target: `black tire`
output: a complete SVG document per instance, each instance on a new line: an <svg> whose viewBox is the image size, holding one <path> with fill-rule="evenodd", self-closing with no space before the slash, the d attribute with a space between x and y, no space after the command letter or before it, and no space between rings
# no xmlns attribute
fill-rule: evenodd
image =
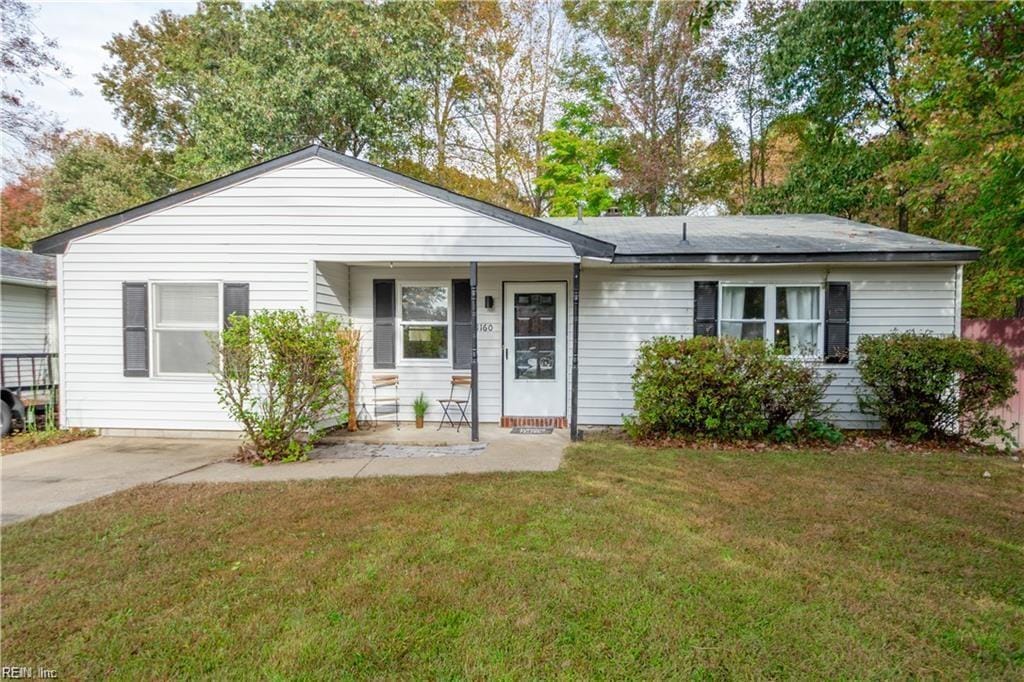
<svg viewBox="0 0 1024 682"><path fill-rule="evenodd" d="M10 407L5 401L0 401L0 412L2 412L2 436L8 436L11 432L13 428L12 412Z"/></svg>

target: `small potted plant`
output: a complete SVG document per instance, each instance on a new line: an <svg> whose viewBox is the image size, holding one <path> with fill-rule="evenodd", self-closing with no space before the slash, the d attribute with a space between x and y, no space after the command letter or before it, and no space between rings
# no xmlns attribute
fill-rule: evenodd
<svg viewBox="0 0 1024 682"><path fill-rule="evenodd" d="M428 408L429 404L425 395L421 392L412 405L414 410L416 423L416 428L424 428L424 418Z"/></svg>

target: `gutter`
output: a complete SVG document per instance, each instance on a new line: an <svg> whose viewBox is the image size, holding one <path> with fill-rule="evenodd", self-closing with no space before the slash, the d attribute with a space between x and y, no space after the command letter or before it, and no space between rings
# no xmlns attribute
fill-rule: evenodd
<svg viewBox="0 0 1024 682"><path fill-rule="evenodd" d="M41 280L24 278L7 276L2 276L0 279L0 283L39 288L56 288L56 280Z"/></svg>

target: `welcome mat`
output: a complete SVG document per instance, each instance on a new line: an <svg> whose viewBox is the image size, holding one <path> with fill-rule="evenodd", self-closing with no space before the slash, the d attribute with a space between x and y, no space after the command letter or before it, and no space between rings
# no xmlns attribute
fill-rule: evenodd
<svg viewBox="0 0 1024 682"><path fill-rule="evenodd" d="M522 426L517 426L512 428L511 432L512 434L535 435L545 435L553 433L553 427Z"/></svg>

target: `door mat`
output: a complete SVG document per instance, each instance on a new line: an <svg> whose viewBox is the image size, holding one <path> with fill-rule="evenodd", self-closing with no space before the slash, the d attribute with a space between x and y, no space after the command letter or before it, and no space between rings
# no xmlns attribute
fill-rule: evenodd
<svg viewBox="0 0 1024 682"><path fill-rule="evenodd" d="M520 426L512 427L511 434L536 435L545 435L553 433L553 427Z"/></svg>

